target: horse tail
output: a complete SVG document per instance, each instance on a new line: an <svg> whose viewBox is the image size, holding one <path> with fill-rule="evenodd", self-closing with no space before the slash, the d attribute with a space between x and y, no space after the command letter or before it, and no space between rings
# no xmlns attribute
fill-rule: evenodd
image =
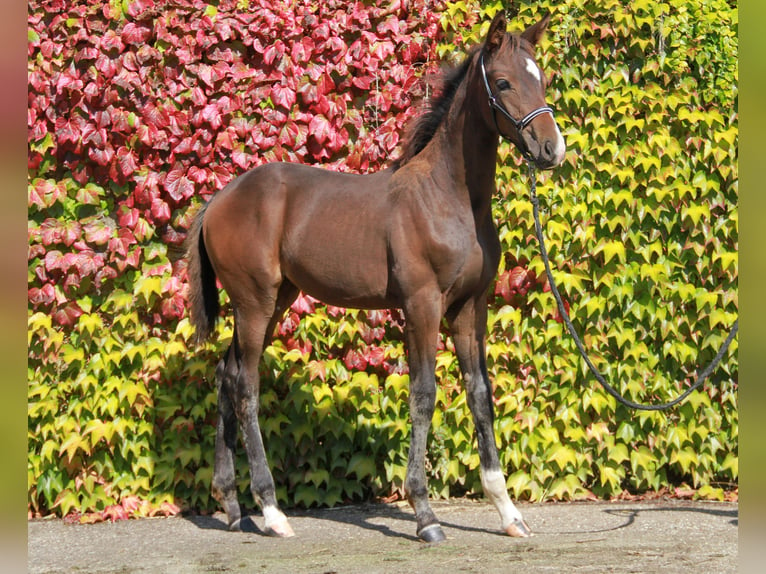
<svg viewBox="0 0 766 574"><path fill-rule="evenodd" d="M197 345L202 344L209 338L214 329L216 320L219 314L220 308L215 272L210 261L204 242L203 229L203 220L207 205L205 205L196 216L186 239L186 253L188 264L190 315L191 323L195 328Z"/></svg>

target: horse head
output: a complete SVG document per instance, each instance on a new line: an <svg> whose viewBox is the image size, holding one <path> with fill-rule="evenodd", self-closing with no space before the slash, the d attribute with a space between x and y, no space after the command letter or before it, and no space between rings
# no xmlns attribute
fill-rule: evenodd
<svg viewBox="0 0 766 574"><path fill-rule="evenodd" d="M506 139L514 143L527 160L532 160L540 169L550 169L562 164L567 146L554 118L552 109L547 106L545 101L546 79L535 58L535 48L543 37L551 16L547 13L540 21L532 25L519 35L510 34L506 31L507 25L505 15L501 12L495 16L490 26L486 41L479 54L480 73L489 104L485 114L487 121Z"/></svg>

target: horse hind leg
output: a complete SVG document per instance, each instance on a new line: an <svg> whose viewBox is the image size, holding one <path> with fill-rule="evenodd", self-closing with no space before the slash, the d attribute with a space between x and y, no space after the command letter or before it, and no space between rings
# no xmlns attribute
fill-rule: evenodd
<svg viewBox="0 0 766 574"><path fill-rule="evenodd" d="M234 340L216 368L216 384L218 392L218 414L216 430L214 470L212 484L212 495L222 506L227 516L228 528L235 531L240 529L241 511L237 498L237 492L235 468L235 452L237 437L237 423L232 398L240 368L236 354L236 345Z"/></svg>
<svg viewBox="0 0 766 574"><path fill-rule="evenodd" d="M258 420L260 382L258 368L264 348L269 342L275 326L284 311L297 296L298 290L288 282L284 281L275 297L264 297L259 303L249 305L247 309L235 311L235 319L237 326L237 341L241 357L240 369L236 382L234 407L243 433L243 441L249 463L251 479L251 490L255 499L260 505L263 513L265 524L264 530L267 534L280 537L289 537L295 535L286 517L277 504L275 485L269 468Z"/></svg>

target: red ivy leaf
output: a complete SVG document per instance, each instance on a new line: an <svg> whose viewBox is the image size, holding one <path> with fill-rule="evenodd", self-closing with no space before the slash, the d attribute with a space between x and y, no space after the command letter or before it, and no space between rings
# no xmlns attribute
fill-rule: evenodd
<svg viewBox="0 0 766 574"><path fill-rule="evenodd" d="M197 68L196 73L197 77L205 84L209 87L214 88L213 69L211 66L204 64L200 64Z"/></svg>
<svg viewBox="0 0 766 574"><path fill-rule="evenodd" d="M508 279L510 274L508 273L504 273L498 277L498 280L496 281L495 288L494 292L496 296L501 296L506 302L510 302L513 294L510 290Z"/></svg>
<svg viewBox="0 0 766 574"><path fill-rule="evenodd" d="M58 220L51 218L47 218L40 226L39 230L40 238L44 246L45 245L53 245L61 242L62 236L62 231Z"/></svg>
<svg viewBox="0 0 766 574"><path fill-rule="evenodd" d="M57 270L62 268L64 256L60 251L56 250L52 250L47 252L44 259L44 265L46 270L50 272L51 271Z"/></svg>
<svg viewBox="0 0 766 574"><path fill-rule="evenodd" d="M30 191L30 203L42 208L46 208L53 205L62 197L66 197L66 192L63 183L55 184L49 181L40 179L36 181L34 186Z"/></svg>
<svg viewBox="0 0 766 574"><path fill-rule="evenodd" d="M157 129L164 129L170 125L170 119L166 110L151 103L148 103L142 111L145 122L149 125Z"/></svg>
<svg viewBox="0 0 766 574"><path fill-rule="evenodd" d="M136 208L132 208L122 205L118 211L118 215L117 222L120 227L126 227L130 229L133 229L138 221L139 217L139 212Z"/></svg>
<svg viewBox="0 0 766 574"><path fill-rule="evenodd" d="M227 130L218 133L216 137L216 147L217 147L229 150L234 150L234 139L231 133Z"/></svg>
<svg viewBox="0 0 766 574"><path fill-rule="evenodd" d="M198 184L206 183L207 179L207 172L205 169L201 169L196 166L191 166L187 173L187 177L192 181Z"/></svg>
<svg viewBox="0 0 766 574"><path fill-rule="evenodd" d="M185 299L181 293L177 293L167 298L163 299L161 305L161 314L167 319L172 320L176 320L181 318L185 315L186 311Z"/></svg>
<svg viewBox="0 0 766 574"><path fill-rule="evenodd" d="M126 520L130 517L123 507L119 505L110 505L103 510L101 514L104 519L107 519L111 522Z"/></svg>
<svg viewBox="0 0 766 574"><path fill-rule="evenodd" d="M66 221L61 227L61 240L64 245L70 246L79 239L82 233L82 228L79 222L75 221Z"/></svg>
<svg viewBox="0 0 766 574"><path fill-rule="evenodd" d="M192 137L186 137L181 140L173 149L173 153L179 155L187 155L191 153L193 149L193 141Z"/></svg>
<svg viewBox="0 0 766 574"><path fill-rule="evenodd" d="M53 312L52 316L54 321L58 324L62 326L70 327L74 325L79 317L84 313L76 302L70 302L63 307Z"/></svg>
<svg viewBox="0 0 766 574"><path fill-rule="evenodd" d="M557 305L554 315L554 320L559 323L565 322L562 315ZM570 305L568 301L562 299L565 310L568 316L570 309Z"/></svg>
<svg viewBox="0 0 766 574"><path fill-rule="evenodd" d="M88 222L84 226L84 233L86 241L99 246L105 244L111 239L115 229L114 221L109 218L99 218Z"/></svg>
<svg viewBox="0 0 766 574"><path fill-rule="evenodd" d="M274 103L288 110L291 109L296 100L296 96L294 91L288 87L276 83L271 90L271 98Z"/></svg>
<svg viewBox="0 0 766 574"><path fill-rule="evenodd" d="M102 36L100 44L101 49L105 52L115 51L120 52L124 51L125 47L121 37L117 35L115 31L110 29Z"/></svg>
<svg viewBox="0 0 766 574"><path fill-rule="evenodd" d="M280 323L278 328L278 332L280 336L284 336L292 334L297 328L300 322L300 318L296 312L290 312Z"/></svg>
<svg viewBox="0 0 766 574"><path fill-rule="evenodd" d="M354 349L350 349L346 354L343 360L345 365L348 370L358 371L362 371L366 369L367 365L367 359L360 353Z"/></svg>
<svg viewBox="0 0 766 574"><path fill-rule="evenodd" d="M354 86L364 91L368 91L373 83L374 78L367 76L360 76L356 75L352 78L351 82Z"/></svg>
<svg viewBox="0 0 766 574"><path fill-rule="evenodd" d="M55 292L52 284L47 283L41 288L34 287L28 290L28 300L36 307L43 306L47 306L53 303L55 299Z"/></svg>
<svg viewBox="0 0 766 574"><path fill-rule="evenodd" d="M239 167L244 170L248 169L250 164L250 157L244 150L244 146L239 146L232 151L232 161Z"/></svg>
<svg viewBox="0 0 766 574"><path fill-rule="evenodd" d="M380 365L384 362L385 358L385 349L378 346L369 347L365 355L367 361L370 366L376 367Z"/></svg>
<svg viewBox="0 0 766 574"><path fill-rule="evenodd" d="M384 310L370 310L366 312L367 323L372 327L377 327L384 326L391 320L391 316L390 311Z"/></svg>
<svg viewBox="0 0 766 574"><path fill-rule="evenodd" d="M277 40L277 41L270 45L266 48L263 54L263 58L264 62L267 66L271 66L275 60L283 55L284 51L284 45L281 40Z"/></svg>
<svg viewBox="0 0 766 574"><path fill-rule="evenodd" d="M55 130L57 141L60 145L66 142L77 143L80 138L80 131L77 125L74 124L70 121L62 117L57 117L55 124Z"/></svg>
<svg viewBox="0 0 766 574"><path fill-rule="evenodd" d="M207 97L204 92L199 86L195 86L192 91L191 98L192 102L198 106L203 106L207 104Z"/></svg>
<svg viewBox="0 0 766 574"><path fill-rule="evenodd" d="M154 7L154 0L134 0L129 3L128 8L128 15L135 19L146 11Z"/></svg>
<svg viewBox="0 0 766 574"><path fill-rule="evenodd" d="M60 94L65 91L78 91L83 89L83 82L76 75L64 72L58 75L55 85L56 87L56 92Z"/></svg>
<svg viewBox="0 0 766 574"><path fill-rule="evenodd" d="M117 73L117 66L116 61L105 54L101 54L96 61L96 68L103 76L104 80L111 80Z"/></svg>
<svg viewBox="0 0 766 574"><path fill-rule="evenodd" d="M171 213L168 204L162 200L156 197L152 199L150 211L155 223L158 224L163 224L168 222L171 217Z"/></svg>
<svg viewBox="0 0 766 574"><path fill-rule="evenodd" d="M318 143L323 144L331 137L332 127L329 121L324 117L320 115L315 115L309 124L309 133Z"/></svg>
<svg viewBox="0 0 766 574"><path fill-rule="evenodd" d="M316 300L309 296L301 292L298 297L292 305L291 304L291 309L300 315L303 314L310 314L314 312Z"/></svg>
<svg viewBox="0 0 766 574"><path fill-rule="evenodd" d="M111 146L108 146L103 149L93 148L89 148L88 152L88 156L96 163L100 166L105 166L109 165L114 157L115 153Z"/></svg>
<svg viewBox="0 0 766 574"><path fill-rule="evenodd" d="M117 233L117 237L112 237L109 241L108 251L116 253L124 257L127 257L130 246L136 243L136 239L131 231L125 228L120 228Z"/></svg>
<svg viewBox="0 0 766 574"><path fill-rule="evenodd" d="M151 31L144 26L140 26L132 22L128 22L123 29L121 37L122 41L126 44L131 44L140 45L144 44L151 35Z"/></svg>
<svg viewBox="0 0 766 574"><path fill-rule="evenodd" d="M194 194L194 183L186 177L186 173L182 166L178 165L167 174L164 184L165 189L174 201L179 202L190 197Z"/></svg>
<svg viewBox="0 0 766 574"><path fill-rule="evenodd" d="M222 125L221 114L217 105L215 104L207 104L203 109L201 113L204 120L215 130L219 129Z"/></svg>
<svg viewBox="0 0 766 574"><path fill-rule="evenodd" d="M517 292L521 291L527 278L527 270L520 266L515 266L510 272L508 279L508 283L510 290Z"/></svg>
<svg viewBox="0 0 766 574"><path fill-rule="evenodd" d="M125 177L128 178L135 172L138 166L137 165L134 152L123 145L117 151L117 156L120 168L120 170Z"/></svg>

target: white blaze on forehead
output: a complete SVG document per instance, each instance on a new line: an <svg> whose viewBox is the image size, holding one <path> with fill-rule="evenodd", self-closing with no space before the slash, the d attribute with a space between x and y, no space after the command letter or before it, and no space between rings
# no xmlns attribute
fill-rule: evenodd
<svg viewBox="0 0 766 574"><path fill-rule="evenodd" d="M530 58L526 58L526 69L532 76L536 78L539 83L541 79L540 71L536 63Z"/></svg>

